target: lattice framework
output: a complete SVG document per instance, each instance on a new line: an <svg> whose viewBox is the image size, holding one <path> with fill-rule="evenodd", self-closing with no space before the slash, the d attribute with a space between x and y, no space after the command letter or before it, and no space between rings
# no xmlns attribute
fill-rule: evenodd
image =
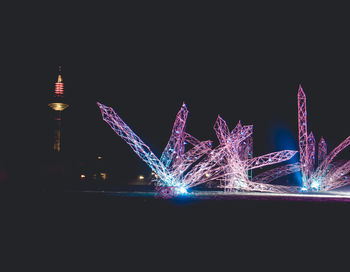
<svg viewBox="0 0 350 272"><path fill-rule="evenodd" d="M176 116L171 135L169 140L159 160L151 150L131 129L119 116L113 109L100 103L97 103L101 111L103 118L110 126L154 172L158 178L154 180L156 184L157 191L162 195L172 195L178 193L185 193L187 188L206 182L211 175L210 170L206 168L206 164L201 162L196 166L201 165L199 168L192 168L189 172L188 169L205 155L211 151L212 141L200 141L193 136L184 131L185 129L188 113L187 107L184 103ZM207 179L197 179L203 172ZM189 144L193 146L186 151L186 147Z"/></svg>
<svg viewBox="0 0 350 272"><path fill-rule="evenodd" d="M334 189L345 185L350 184L350 181L347 175L350 171L350 162L343 163L340 165L336 162L332 164L333 161L338 154L350 144L350 136L348 137L335 148L327 155L327 145L325 140L322 136L317 146L318 150L317 164L316 161L316 142L312 132L308 135L307 130L307 119L306 96L301 86L299 86L298 93L298 117L300 165L302 177L302 185L304 191L322 191Z"/></svg>
<svg viewBox="0 0 350 272"><path fill-rule="evenodd" d="M253 126L242 126L240 120L234 129L230 133L226 123L219 115L214 127L214 128L220 144L217 152L221 154L218 156L222 161L219 165L218 163L217 172L218 173L216 178L223 183L223 187L227 190L263 191L276 192L286 192L297 191L294 187L271 185L266 183L270 182L277 178L299 170L299 167L295 166L291 167L286 166L278 168L278 171L268 171L253 181L248 177L248 170L278 163L288 160L295 155L298 151L286 150L272 153L249 159L246 159L247 156L246 139L252 136Z"/></svg>

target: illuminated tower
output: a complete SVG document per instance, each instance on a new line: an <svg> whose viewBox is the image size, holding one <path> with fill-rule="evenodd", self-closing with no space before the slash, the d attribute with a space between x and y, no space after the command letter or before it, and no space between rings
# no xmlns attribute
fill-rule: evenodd
<svg viewBox="0 0 350 272"><path fill-rule="evenodd" d="M53 111L54 109L55 119L54 137L53 146L53 150L56 152L60 152L62 148L62 111L63 111L69 106L66 102L65 104L64 95L64 84L62 79L61 70L61 66L59 66L58 80L55 84L55 89L53 95L50 95L50 100L48 105Z"/></svg>

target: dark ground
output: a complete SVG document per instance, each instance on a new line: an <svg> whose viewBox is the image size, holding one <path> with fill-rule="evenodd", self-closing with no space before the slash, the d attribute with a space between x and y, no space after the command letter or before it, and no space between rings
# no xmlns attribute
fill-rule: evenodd
<svg viewBox="0 0 350 272"><path fill-rule="evenodd" d="M103 193L63 192L30 193L1 191L1 226L2 246L6 246L6 255L22 260L29 265L39 265L50 269L53 265L65 269L71 262L75 268L94 267L94 271L99 271L104 264L111 263L117 267L124 263L131 269L139 268L166 271L169 266L180 270L184 265L196 271L209 267L214 270L234 265L230 262L241 262L247 268L253 266L252 257L263 266L271 267L276 265L275 259L287 263L297 252L305 252L311 256L323 254L330 249L336 248L346 241L350 203L342 202L325 202L291 201L235 198L228 200L202 200L187 198L170 199L166 200L152 197L119 196ZM298 261L289 266L299 267ZM16 267L18 262L11 262Z"/></svg>

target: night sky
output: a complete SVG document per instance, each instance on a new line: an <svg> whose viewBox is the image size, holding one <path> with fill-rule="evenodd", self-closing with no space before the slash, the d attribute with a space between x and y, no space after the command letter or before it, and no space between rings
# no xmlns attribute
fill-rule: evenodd
<svg viewBox="0 0 350 272"><path fill-rule="evenodd" d="M101 154L114 163L114 169L120 172L121 179L131 178L148 169L145 165L102 119L96 101L112 106L132 129L149 145L156 155L160 155L168 140L175 116L184 100L190 112L186 130L199 139L217 139L212 128L219 113L226 120L232 129L240 119L245 124L254 124L254 155L296 147L297 123L297 88L301 82L308 99L308 111L309 131L313 131L317 141L323 136L333 148L350 134L348 123L349 102L347 95L350 89L349 19L344 7L320 5L310 6L305 5L255 4L223 6L177 4L169 5L131 4L127 6L114 3L110 6L99 4L65 5L58 2L45 6L32 4L5 8L2 18L2 38L1 79L2 93L0 150L2 163L16 164L21 169L27 169L37 161L44 161L50 145L51 132L48 128L51 118L48 97L57 79L58 65L62 65L65 94L71 106L63 113L65 149L74 157Z"/></svg>

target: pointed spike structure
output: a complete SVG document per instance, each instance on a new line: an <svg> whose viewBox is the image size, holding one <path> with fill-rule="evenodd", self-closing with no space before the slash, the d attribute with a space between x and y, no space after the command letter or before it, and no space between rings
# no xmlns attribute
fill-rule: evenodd
<svg viewBox="0 0 350 272"><path fill-rule="evenodd" d="M188 111L186 106L183 102L183 104L176 116L171 135L167 145L164 150L161 156L161 161L164 165L165 167L169 167L174 160L175 159L180 156L184 153L185 130L186 120L187 122Z"/></svg>
<svg viewBox="0 0 350 272"><path fill-rule="evenodd" d="M132 149L143 161L147 163L150 168L169 186L175 186L175 181L167 170L163 164L153 153L150 149L130 128L116 113L113 109L104 105L100 103L97 103L101 111L102 117L103 115L103 120L107 122L110 126Z"/></svg>
<svg viewBox="0 0 350 272"><path fill-rule="evenodd" d="M234 134L239 134L242 128L242 125L240 119L237 124L233 130L231 132L232 136Z"/></svg>
<svg viewBox="0 0 350 272"><path fill-rule="evenodd" d="M307 141L308 141L307 126L307 115L306 100L306 96L301 85L299 85L298 94L298 120L299 147L300 163L302 178L302 182L304 187L308 187L307 184L308 176L307 178L308 168L308 157L309 159Z"/></svg>
<svg viewBox="0 0 350 272"><path fill-rule="evenodd" d="M251 159L244 161L245 167L248 169L253 169L262 167L282 162L291 159L297 152L298 151L288 150L282 150L284 151L275 152L271 153Z"/></svg>
<svg viewBox="0 0 350 272"><path fill-rule="evenodd" d="M321 138L318 145L318 165L320 165L327 155L327 145L325 140L322 136Z"/></svg>
<svg viewBox="0 0 350 272"><path fill-rule="evenodd" d="M240 128L233 133L231 131L231 137L235 143L236 147L240 144L245 140L250 137L252 137L253 130L253 126L251 125L247 126L245 126Z"/></svg>
<svg viewBox="0 0 350 272"><path fill-rule="evenodd" d="M185 132L185 128L188 112L186 105L184 103L176 117L170 139L162 155L162 159L158 159L150 149L129 127L116 113L113 109L100 103L97 103L101 111L103 118L111 127L133 150L152 170L158 177L155 181L157 185L156 189L161 197L170 197L178 194L182 194L188 188L200 184L209 180L212 175L206 176L207 179L199 180L193 180L190 178L198 178L210 172L210 168L206 169L204 165L198 168L199 174L192 170L192 175L184 175L185 171L194 163L198 161L203 156L211 151L212 141L200 141L191 135ZM194 146L185 153L185 140Z"/></svg>
<svg viewBox="0 0 350 272"><path fill-rule="evenodd" d="M313 133L311 132L307 140L307 157L308 155L306 162L307 166L305 175L306 175L308 181L309 181L311 176L315 169L314 170L315 164L315 139ZM309 184L308 185L309 187Z"/></svg>
<svg viewBox="0 0 350 272"><path fill-rule="evenodd" d="M222 116L218 115L217 119L214 125L214 131L215 131L220 144L226 144L226 142L229 138L230 133L228 127L226 123L221 117Z"/></svg>
<svg viewBox="0 0 350 272"><path fill-rule="evenodd" d="M291 159L298 151L286 150L267 154L252 159L252 140L253 126L242 126L241 121L237 123L236 127L230 132L226 123L219 114L214 125L214 129L220 144L212 150L212 141L200 141L191 135L185 132L188 110L184 102L176 117L169 141L160 159L155 156L150 149L123 121L110 107L97 103L101 110L103 118L120 137L127 142L140 158L144 160L159 177L158 183L167 188L163 189L158 187L160 195L175 195L188 188L210 181L218 181L225 190L238 190L276 192L294 192L302 190L330 190L350 183L350 162L332 162L338 153L350 145L350 136L327 155L327 145L322 137L318 145L318 166L315 171L315 163L316 145L313 133L308 134L307 124L306 96L300 84L298 91L298 128L300 163L282 166L265 172L253 178L247 174L249 170L282 162ZM302 188L295 186L286 186L267 184L275 179L300 170L302 175Z"/></svg>
<svg viewBox="0 0 350 272"><path fill-rule="evenodd" d="M316 151L315 140L313 134L307 135L307 123L306 96L300 85L299 87L298 92L298 115L299 137L300 167L301 169L303 190L308 191L319 191L328 190L340 187L350 183L350 180L344 177L338 175L338 173L344 174L347 170L347 165L342 166L332 162L337 155L345 148L350 145L350 136L348 137L327 155L327 145L324 139L322 137L318 145L318 166L315 171L315 155Z"/></svg>

